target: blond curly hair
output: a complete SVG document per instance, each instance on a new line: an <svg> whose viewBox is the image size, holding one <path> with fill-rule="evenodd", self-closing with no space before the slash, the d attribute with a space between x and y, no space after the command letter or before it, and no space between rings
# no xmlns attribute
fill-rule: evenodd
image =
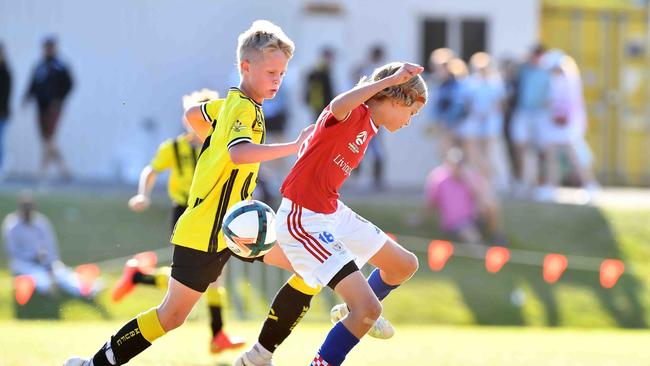
<svg viewBox="0 0 650 366"><path fill-rule="evenodd" d="M428 96L428 90L425 82L421 75L417 75L404 83L386 88L374 95L371 99L382 100L380 99L390 98L400 102L408 106L412 105L416 102L426 103ZM398 69L405 64L402 62L392 62L376 68L371 75L362 77L358 84L361 85L378 81L396 73Z"/></svg>
<svg viewBox="0 0 650 366"><path fill-rule="evenodd" d="M185 111L192 107L201 103L220 98L219 97L219 93L213 90L207 88L203 88L203 89L196 91L182 97L183 108Z"/></svg>

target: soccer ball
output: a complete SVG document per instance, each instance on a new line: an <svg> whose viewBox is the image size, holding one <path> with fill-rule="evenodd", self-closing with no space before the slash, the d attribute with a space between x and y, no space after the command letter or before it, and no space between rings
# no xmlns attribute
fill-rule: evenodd
<svg viewBox="0 0 650 366"><path fill-rule="evenodd" d="M230 250L237 255L242 257L251 258L262 256L272 249L276 241L275 220L275 213L269 206L262 202L254 200L240 202L234 205L226 212L222 227L222 231L227 245Z"/></svg>

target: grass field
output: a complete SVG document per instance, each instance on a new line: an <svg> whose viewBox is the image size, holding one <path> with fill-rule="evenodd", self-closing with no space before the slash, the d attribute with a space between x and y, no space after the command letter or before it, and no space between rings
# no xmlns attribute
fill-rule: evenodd
<svg viewBox="0 0 650 366"><path fill-rule="evenodd" d="M610 331L553 330L534 328L450 327L402 325L393 339L385 341L366 338L345 361L347 365L402 366L434 365L439 366L522 366L565 366L625 366L650 364L650 354L644 351L650 341L650 331ZM0 353L0 366L46 365L58 365L71 353L86 355L91 353L106 340L107 335L122 324L114 322L57 322L35 321L22 322L2 321L0 327L2 331ZM162 338L129 365L154 366L176 365L193 366L205 365L218 366L230 365L237 352L230 352L214 357L207 353L208 329L203 324L191 322ZM323 339L329 325L312 323L299 326L293 335L276 352L276 366L307 365ZM259 324L246 322L229 325L231 330L254 340Z"/></svg>
<svg viewBox="0 0 650 366"><path fill-rule="evenodd" d="M619 327L644 328L650 315L650 224L650 210L633 208L590 207L512 202L505 204L505 220L511 247L542 252L557 252L572 255L621 258L627 262L627 272L612 290L600 288L597 271L572 270L570 262L568 271L556 285L549 285L542 280L541 267L508 263L499 274L487 274L481 260L452 257L443 271L434 273L427 268L425 255L427 240L440 237L435 220L431 218L424 225L414 228L405 225L404 217L418 209L414 200L389 200L374 196L370 199L351 200L352 206L360 213L387 231L426 239L405 239L401 243L420 254L421 269L411 281L399 291L399 295L386 299L386 316L398 323L513 325L588 327ZM82 189L52 193L38 197L39 208L51 218L57 230L63 260L70 264L98 261L129 255L143 250L168 247L168 205L160 195L146 214L134 214L126 208L127 192L107 192ZM159 291L142 288L117 306L110 303L105 293L98 302L107 309L106 318L126 319L145 308L156 305L162 295ZM11 283L3 268L2 252L0 256L0 319L11 319L13 315ZM64 311L62 318L76 320L99 319L101 315L82 306L83 311ZM14 209L16 192L1 192L0 197L0 214ZM269 294L255 294L255 286L246 288L261 302L251 314L264 313ZM316 306L307 318L308 322L325 319L327 308L316 301ZM121 264L103 268L109 287L119 273Z"/></svg>
<svg viewBox="0 0 650 366"><path fill-rule="evenodd" d="M352 201L354 209L387 231L398 234L402 243L420 255L421 268L412 280L384 302L385 315L398 326L398 336L387 342L368 339L348 358L350 365L563 365L650 365L650 355L643 351L650 340L650 331L624 330L619 328L647 328L650 310L650 209L630 207L587 207L509 202L505 205L505 219L511 247L542 253L557 252L576 256L621 258L626 261L627 272L612 290L600 288L597 271L569 268L558 284L550 285L542 281L541 266L508 263L498 274L487 274L481 260L453 256L442 272L431 272L426 265L426 246L429 239L441 237L433 217L417 228L405 225L405 217L417 210L417 201L372 198ZM6 270L2 252L0 262L0 365L27 365L58 364L71 353L89 355L128 319L143 310L158 304L163 294L159 290L142 286L118 305L110 303L108 291L102 294L95 305L66 299L44 305L63 321L15 321L11 279ZM51 193L38 198L39 208L51 218L57 230L63 259L71 265L88 262L104 261L146 250L168 247L168 205L160 195L147 214L135 215L126 208L127 193L82 190ZM214 357L207 354L208 327L205 306L199 305L186 326L155 343L152 349L129 365L229 365L234 353ZM277 354L277 365L306 365L330 328L325 322L329 306L320 295L305 319ZM235 292L246 295L243 302L249 305L246 322L239 322L234 307L230 306L226 317L228 329L254 339L265 313L269 294L260 292L239 275L264 277L265 273L253 266L244 266L252 269L236 275ZM0 216L14 209L16 192L0 192ZM119 276L121 262L102 265L105 281L110 286Z"/></svg>

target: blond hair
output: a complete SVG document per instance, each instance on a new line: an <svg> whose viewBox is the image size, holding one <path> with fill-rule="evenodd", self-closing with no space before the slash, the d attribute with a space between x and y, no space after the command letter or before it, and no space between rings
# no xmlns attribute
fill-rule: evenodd
<svg viewBox="0 0 650 366"><path fill-rule="evenodd" d="M418 101L426 103L428 96L428 92L426 84L421 75L417 75L404 83L385 88L371 98L378 99L391 98L404 104L409 106ZM392 62L379 67L375 69L371 76L363 76L358 85L366 84L378 81L395 74L404 64L403 62Z"/></svg>
<svg viewBox="0 0 650 366"><path fill-rule="evenodd" d="M431 52L429 60L431 66L441 65L445 64L453 58L456 57L452 49L446 48L438 48Z"/></svg>
<svg viewBox="0 0 650 366"><path fill-rule="evenodd" d="M450 73L456 78L462 78L468 75L468 72L466 63L461 59L457 58L453 58L447 63L447 67L449 72Z"/></svg>
<svg viewBox="0 0 650 366"><path fill-rule="evenodd" d="M473 70L477 70L486 69L490 67L491 65L491 57L488 53L484 52L478 52L474 54L473 54L470 59L470 64Z"/></svg>
<svg viewBox="0 0 650 366"><path fill-rule="evenodd" d="M218 92L205 88L195 91L182 97L183 110L186 110L198 104L219 98Z"/></svg>
<svg viewBox="0 0 650 366"><path fill-rule="evenodd" d="M242 61L250 58L252 53L261 53L272 52L278 50L283 52L288 58L292 58L295 47L294 43L284 32L280 27L267 20L255 20L249 29L240 34L238 38L237 55L237 63L239 68Z"/></svg>

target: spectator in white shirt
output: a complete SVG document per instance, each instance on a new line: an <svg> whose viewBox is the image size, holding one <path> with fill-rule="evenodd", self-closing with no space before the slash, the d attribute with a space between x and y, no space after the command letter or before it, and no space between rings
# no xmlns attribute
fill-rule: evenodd
<svg viewBox="0 0 650 366"><path fill-rule="evenodd" d="M6 216L2 224L2 234L4 239L5 247L11 271L14 276L29 275L34 279L36 291L42 293L55 293L58 288L72 296L81 297L93 297L99 289L97 285L88 290L82 290L82 285L76 273L64 265L61 261L54 231L50 222L46 216L36 211L31 193L26 192L21 195L18 210Z"/></svg>

